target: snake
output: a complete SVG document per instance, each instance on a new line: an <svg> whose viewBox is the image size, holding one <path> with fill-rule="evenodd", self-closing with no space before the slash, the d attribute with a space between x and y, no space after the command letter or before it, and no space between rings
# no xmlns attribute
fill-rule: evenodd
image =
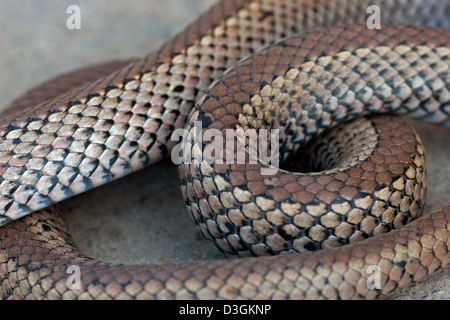
<svg viewBox="0 0 450 320"><path fill-rule="evenodd" d="M103 64L64 75L28 91L5 111L0 122L0 298L11 299L376 299L417 282L450 265L450 204L421 217L427 183L424 147L414 130L399 113L446 125L450 125L450 18L449 1L397 0L223 0L210 8L184 30L144 58ZM57 202L124 176L174 154L174 150L201 160L179 163L180 186L188 211L202 234L230 259L146 265L111 264L88 257L77 248L60 213ZM280 167L261 159L249 146L243 145L243 163L215 161L218 155L240 156L233 143L217 138L231 131L257 132L260 144L279 155ZM368 5L379 5L383 22L379 30L366 25ZM68 270L76 265L82 277L78 287L70 287ZM194 134L209 132L216 138L198 140ZM172 136L180 129L194 139ZM376 274L379 284L370 286L371 276Z"/></svg>

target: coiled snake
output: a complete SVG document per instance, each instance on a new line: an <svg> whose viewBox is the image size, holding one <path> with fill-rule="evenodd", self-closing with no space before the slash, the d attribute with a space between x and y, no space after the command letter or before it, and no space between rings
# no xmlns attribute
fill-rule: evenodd
<svg viewBox="0 0 450 320"><path fill-rule="evenodd" d="M426 184L423 148L414 131L399 118L391 115L359 117L371 113L404 113L448 125L450 93L449 3L445 1L374 1L382 10L384 19L398 24L383 24L381 30L370 30L362 24L369 1L225 0L213 7L185 30L143 59L125 64L104 65L89 71L109 74L96 80L84 78L84 71L70 75L82 86L45 102L41 93L60 84L60 79L39 87L17 102L0 123L0 207L0 297L5 298L63 298L67 299L140 298L182 299L187 298L279 298L283 299L318 298L375 298L406 286L448 266L450 259L450 205L404 226L410 220L420 215ZM182 190L189 212L203 234L227 255L240 255L242 259L207 261L160 265L112 265L88 258L75 247L55 207L49 205L151 164L169 155L176 142L171 140L172 132L180 127L194 133L196 121L206 129L277 129L280 133L280 158L286 162L275 174L262 175L265 164L248 162L254 156L248 152L244 164L223 164L207 161L181 164L179 170ZM68 288L66 270L73 265L81 267L82 281L80 288ZM368 266L378 266L381 289L369 289ZM192 156L206 155L207 147L215 144L194 141L188 150ZM300 156L297 149L318 156L312 160ZM300 170L299 163L314 173L291 172L285 169ZM327 128L357 118L331 132ZM312 137L323 133L320 140L309 143ZM440 28L408 24L413 22L436 26ZM31 107L15 112L24 105Z"/></svg>

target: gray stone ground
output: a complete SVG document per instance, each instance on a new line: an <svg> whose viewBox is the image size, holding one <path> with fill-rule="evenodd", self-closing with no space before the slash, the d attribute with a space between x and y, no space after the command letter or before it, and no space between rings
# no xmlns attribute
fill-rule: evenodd
<svg viewBox="0 0 450 320"><path fill-rule="evenodd" d="M166 39L184 27L215 1L211 0L154 0L150 1L131 0L61 1L41 0L0 0L0 107L4 107L10 101L28 88L55 75L97 62L141 56L156 48ZM186 212L177 181L177 170L168 160L120 180L65 201L62 205L71 232L80 248L90 256L107 261L119 263L155 263L217 258L221 256L214 247L199 234ZM449 200L450 180L450 167L448 162L450 157L450 129L412 121L423 138L428 155L429 173L429 186L427 210L441 206ZM450 270L445 270L427 281L402 291L389 298L396 299L450 299ZM82 30L71 31L66 28L66 8L72 4L80 5L82 15Z"/></svg>

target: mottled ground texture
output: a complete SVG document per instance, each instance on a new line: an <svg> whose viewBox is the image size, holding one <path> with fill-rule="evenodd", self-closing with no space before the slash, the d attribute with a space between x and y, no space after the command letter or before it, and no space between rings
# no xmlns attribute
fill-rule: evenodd
<svg viewBox="0 0 450 320"><path fill-rule="evenodd" d="M68 30L66 26L67 8L73 1L29 0L0 0L0 85L0 108L32 86L55 75L97 62L142 56L156 48L166 39L183 28L215 1L211 0L142 0L117 1L98 0L94 1L80 0L75 3L81 7L82 19L81 30ZM120 263L154 263L203 259L212 259L220 256L217 250L199 234L186 212L178 185L177 170L168 160L135 174L64 202L62 206L72 234L79 247L90 256L107 261ZM440 206L449 201L450 187L450 167L448 161L450 157L450 129L412 121L424 141L429 169L429 187L426 211ZM427 281L394 295L391 299L450 299L450 270L445 270Z"/></svg>

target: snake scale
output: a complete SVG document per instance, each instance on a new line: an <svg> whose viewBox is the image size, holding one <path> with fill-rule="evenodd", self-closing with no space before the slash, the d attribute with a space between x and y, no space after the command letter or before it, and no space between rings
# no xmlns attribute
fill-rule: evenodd
<svg viewBox="0 0 450 320"><path fill-rule="evenodd" d="M36 88L14 103L0 122L0 297L7 299L238 299L373 299L412 284L450 264L450 204L407 224L420 215L425 196L426 178L423 146L413 129L397 116L371 113L402 113L449 126L450 76L450 5L449 1L269 0L226 0L219 2L179 34L142 59L79 71ZM181 187L189 212L203 234L227 255L238 255L242 258L157 265L113 265L86 257L73 242L54 203L137 170L169 156L176 142L171 140L172 133L180 127L192 132L199 121L205 129L279 129L282 166L275 174L262 175L263 162L249 163L254 155L246 152L244 164L223 164L212 162L182 163L179 168ZM368 4L381 6L383 21L381 30L369 30L364 23ZM82 277L81 287L68 289L66 268L79 265ZM378 266L381 285L379 289L368 289L368 266ZM216 142L191 142L188 154L206 156L206 149ZM65 92L63 79L69 79L76 88ZM315 153L315 158L303 157Z"/></svg>

